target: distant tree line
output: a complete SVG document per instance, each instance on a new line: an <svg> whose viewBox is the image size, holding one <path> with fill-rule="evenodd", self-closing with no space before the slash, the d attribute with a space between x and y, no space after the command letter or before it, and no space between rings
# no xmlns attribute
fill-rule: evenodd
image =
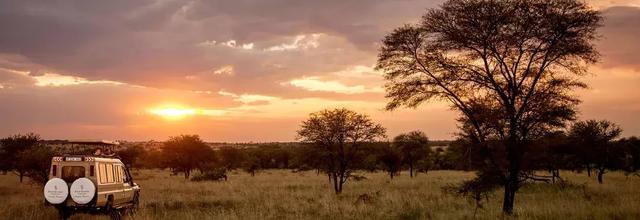
<svg viewBox="0 0 640 220"><path fill-rule="evenodd" d="M196 135L183 135L170 138L158 148L146 148L138 143L126 143L117 153L128 167L135 169L168 169L189 179L194 171L200 174L225 171L219 175L226 175L226 171L239 170L255 175L266 169L289 169L295 172L302 171L315 171L331 180L337 193L342 191L341 185L352 177L353 172L371 172L384 171L392 179L405 169L410 177L433 170L453 170L476 171L482 166L482 158L470 140L462 136L454 141L431 143L426 135L419 130L398 135L390 141L367 141L359 143L357 147L348 152L326 147L322 147L313 142L304 141L292 144L273 143L252 145L248 147L225 146L217 148L211 148ZM611 171L622 171L629 175L640 175L640 139L636 137L620 138L621 129L616 125L607 121L588 120L575 123L565 131L559 131L551 133L531 142L527 147L531 149L523 164L528 170L545 171L548 175L531 172L526 176L529 180L546 181L562 181L559 170L568 170L585 173L603 183L605 174ZM0 139L0 172L5 174L12 173L18 176L22 182L25 176L37 183L45 183L48 177L51 157L60 153L56 148L46 145L38 135L30 133L15 135ZM344 108L323 114L343 114Z"/></svg>

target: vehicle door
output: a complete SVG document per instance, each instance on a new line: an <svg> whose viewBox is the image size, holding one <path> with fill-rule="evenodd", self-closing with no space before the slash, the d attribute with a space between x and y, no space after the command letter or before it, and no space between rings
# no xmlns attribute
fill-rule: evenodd
<svg viewBox="0 0 640 220"><path fill-rule="evenodd" d="M123 187L122 196L123 202L127 203L130 202L133 196L133 192L131 182L126 168L123 164L122 166L119 166L119 173L120 179L122 182L122 189Z"/></svg>

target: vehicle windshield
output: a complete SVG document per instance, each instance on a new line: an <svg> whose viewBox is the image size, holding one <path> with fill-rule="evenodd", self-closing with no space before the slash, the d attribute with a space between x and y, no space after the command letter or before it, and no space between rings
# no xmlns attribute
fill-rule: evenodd
<svg viewBox="0 0 640 220"><path fill-rule="evenodd" d="M81 166L66 166L62 167L62 179L67 182L72 182L77 179L80 178L85 177L85 167Z"/></svg>

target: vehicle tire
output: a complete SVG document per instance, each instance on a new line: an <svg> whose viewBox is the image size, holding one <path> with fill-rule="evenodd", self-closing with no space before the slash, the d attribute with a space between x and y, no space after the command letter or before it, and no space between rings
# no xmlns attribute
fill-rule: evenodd
<svg viewBox="0 0 640 220"><path fill-rule="evenodd" d="M139 196L140 198L139 192L134 192L133 200L131 206L129 210L130 212L130 214L134 214L138 211L139 207Z"/></svg>
<svg viewBox="0 0 640 220"><path fill-rule="evenodd" d="M104 209L106 214L109 215L112 220L120 220L122 217L122 210L117 209L113 207L113 197L111 196L110 195L107 202L105 205L105 209Z"/></svg>
<svg viewBox="0 0 640 220"><path fill-rule="evenodd" d="M112 209L109 214L110 218L113 220L121 220L123 215L123 210L117 209Z"/></svg>

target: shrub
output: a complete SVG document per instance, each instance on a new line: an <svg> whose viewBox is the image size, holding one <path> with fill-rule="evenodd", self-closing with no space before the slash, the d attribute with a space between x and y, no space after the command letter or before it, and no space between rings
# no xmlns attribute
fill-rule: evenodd
<svg viewBox="0 0 640 220"><path fill-rule="evenodd" d="M204 172L191 178L191 181L222 181L222 180L226 181L228 180L227 171L225 168L218 168L216 169Z"/></svg>

